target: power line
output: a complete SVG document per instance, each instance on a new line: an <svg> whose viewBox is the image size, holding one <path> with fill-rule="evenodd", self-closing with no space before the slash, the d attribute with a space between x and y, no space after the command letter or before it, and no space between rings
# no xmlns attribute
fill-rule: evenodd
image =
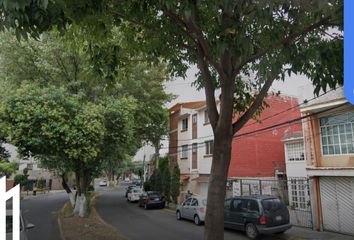
<svg viewBox="0 0 354 240"><path fill-rule="evenodd" d="M339 87L330 90L324 93L323 93L316 97L314 97L308 100L306 99L301 103L284 110L259 120L261 122L270 119L283 113L284 113L308 103L309 102L317 99L333 91L344 87ZM185 141L191 141L197 139L203 139L212 137L215 135L210 135L206 136L193 139L178 139L176 140L182 142ZM257 121L256 121L249 124L246 124L243 128L251 126L258 123ZM164 139L167 140L169 139Z"/></svg>
<svg viewBox="0 0 354 240"><path fill-rule="evenodd" d="M339 108L347 104L348 103L345 103L340 105L314 113L304 116L290 120L280 123L270 126L260 129L248 132L238 135L233 136L233 139L238 140L243 137L246 137L251 136L255 134L262 134L266 132L271 130L272 131L276 128L287 125L293 125L297 124L302 120L310 117L316 115L329 111ZM173 149L177 149L187 145L187 146L191 145L192 146L193 144L183 144L185 145L181 145L174 147L166 147L161 149L168 149L172 148ZM205 142L199 142L194 144L197 144L197 148L202 147L204 146ZM337 112L336 112L328 116L334 116ZM182 150L178 150L180 151L174 152L177 153L182 152ZM187 150L192 150L192 148L188 148ZM309 121L311 120L307 120L305 121Z"/></svg>

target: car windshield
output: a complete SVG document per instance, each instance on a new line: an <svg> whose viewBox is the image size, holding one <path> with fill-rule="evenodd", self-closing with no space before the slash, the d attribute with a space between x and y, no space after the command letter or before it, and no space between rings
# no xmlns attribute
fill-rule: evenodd
<svg viewBox="0 0 354 240"><path fill-rule="evenodd" d="M153 193L148 195L150 196L148 197L153 198L160 198L159 194Z"/></svg>
<svg viewBox="0 0 354 240"><path fill-rule="evenodd" d="M134 189L133 192L136 193L141 193L141 190L137 189Z"/></svg>
<svg viewBox="0 0 354 240"><path fill-rule="evenodd" d="M265 211L275 211L279 209L284 207L285 205L279 200L281 199L273 198L271 199L266 199L262 200L262 206Z"/></svg>

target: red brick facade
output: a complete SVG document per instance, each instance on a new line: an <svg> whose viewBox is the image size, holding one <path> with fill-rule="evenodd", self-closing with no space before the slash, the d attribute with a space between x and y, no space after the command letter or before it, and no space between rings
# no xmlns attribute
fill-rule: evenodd
<svg viewBox="0 0 354 240"><path fill-rule="evenodd" d="M232 148L232 157L228 175L231 177L274 177L276 169L285 173L284 145L282 140L286 131L301 131L301 122L297 122L255 134L251 134L247 136L243 136L233 141ZM269 96L266 101L270 107L266 108L258 118L259 119L267 119L258 124L254 120L250 120L241 131L236 134L248 133L260 129L300 117L300 113L297 100L295 98L276 96ZM284 111L284 113L279 114L279 113Z"/></svg>

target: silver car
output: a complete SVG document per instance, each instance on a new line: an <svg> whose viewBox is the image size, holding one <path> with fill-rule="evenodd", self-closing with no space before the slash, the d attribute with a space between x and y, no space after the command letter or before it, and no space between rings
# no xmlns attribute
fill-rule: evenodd
<svg viewBox="0 0 354 240"><path fill-rule="evenodd" d="M201 197L197 196L192 196L184 201L182 204L177 206L176 213L177 220L186 219L193 220L196 225L199 225L203 223L205 219L206 207L206 202L207 204L206 198Z"/></svg>
<svg viewBox="0 0 354 240"><path fill-rule="evenodd" d="M11 240L13 239L12 232L12 226L13 220L12 222L13 217L12 210L6 210L6 240ZM21 214L20 217L20 240L28 240L27 234L27 230L31 229L35 227L33 224L29 223L25 223L24 219L23 218Z"/></svg>

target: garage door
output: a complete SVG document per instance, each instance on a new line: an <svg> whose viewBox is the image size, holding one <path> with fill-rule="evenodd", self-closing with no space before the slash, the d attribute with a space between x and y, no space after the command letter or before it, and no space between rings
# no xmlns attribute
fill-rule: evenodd
<svg viewBox="0 0 354 240"><path fill-rule="evenodd" d="M321 198L323 218L323 226L324 230L333 231L348 234L354 235L354 177L320 177L320 184Z"/></svg>

